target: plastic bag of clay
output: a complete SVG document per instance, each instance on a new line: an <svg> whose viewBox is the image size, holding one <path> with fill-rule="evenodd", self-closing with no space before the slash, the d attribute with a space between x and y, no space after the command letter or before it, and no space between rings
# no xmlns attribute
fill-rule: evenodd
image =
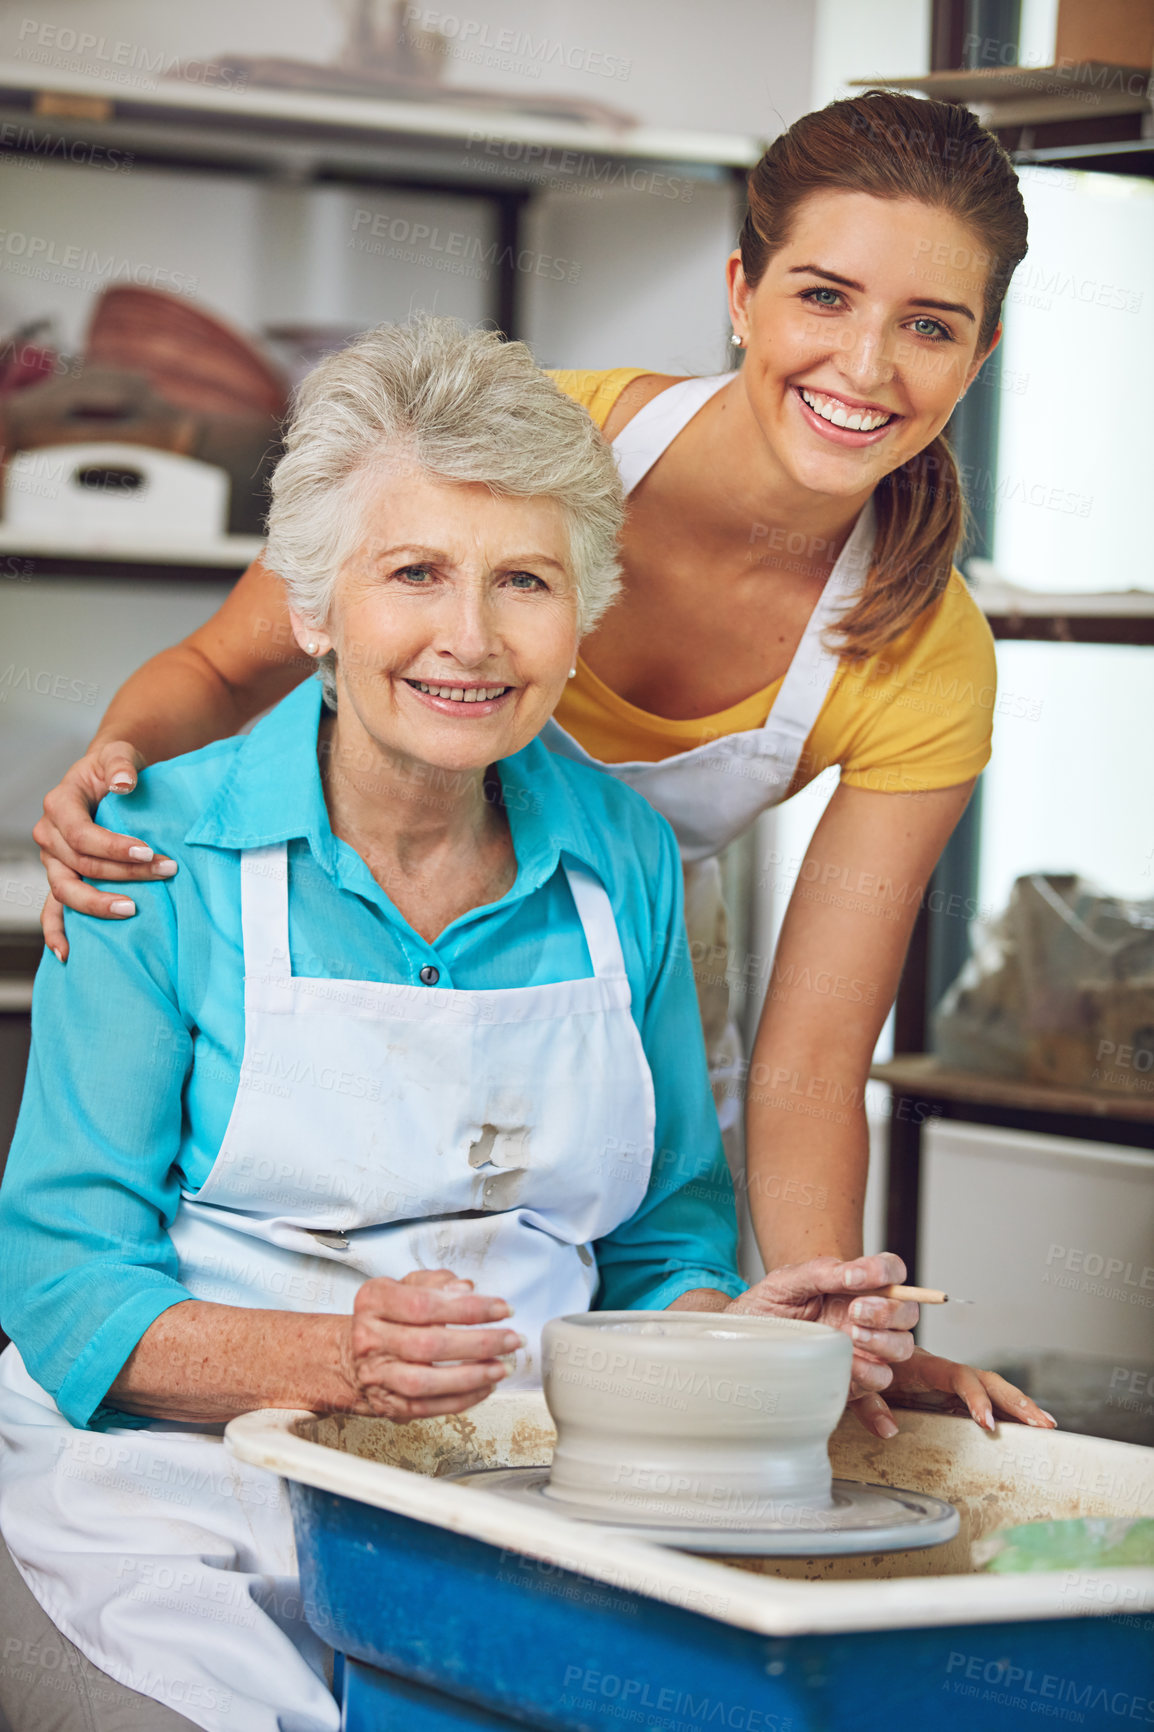
<svg viewBox="0 0 1154 1732"><path fill-rule="evenodd" d="M1016 880L1006 912L989 930L944 999L934 1020L938 1058L950 1066L1065 1086L1154 1097L1154 901L1133 901L1109 895L1075 875L1033 874Z"/></svg>
<svg viewBox="0 0 1154 1732"><path fill-rule="evenodd" d="M1002 1529L971 1544L973 1567L995 1573L1014 1573L1091 1568L1110 1568L1154 1565L1154 1518L1077 1518L1059 1521L1029 1523Z"/></svg>

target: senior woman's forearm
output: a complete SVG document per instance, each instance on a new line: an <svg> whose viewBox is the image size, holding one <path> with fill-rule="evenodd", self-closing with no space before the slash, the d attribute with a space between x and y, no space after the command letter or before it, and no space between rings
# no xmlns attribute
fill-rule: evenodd
<svg viewBox="0 0 1154 1732"><path fill-rule="evenodd" d="M314 1411L373 1412L348 1375L351 1317L233 1307L190 1299L169 1308L147 1329L106 1395L107 1404L128 1413L179 1422L221 1422L260 1407L308 1408Z"/></svg>

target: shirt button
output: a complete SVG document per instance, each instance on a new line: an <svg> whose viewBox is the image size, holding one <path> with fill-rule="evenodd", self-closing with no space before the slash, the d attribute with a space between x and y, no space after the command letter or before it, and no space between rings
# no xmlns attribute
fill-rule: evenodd
<svg viewBox="0 0 1154 1732"><path fill-rule="evenodd" d="M422 983L429 986L436 985L439 979L439 972L438 968L432 965L426 965L421 968L419 978Z"/></svg>

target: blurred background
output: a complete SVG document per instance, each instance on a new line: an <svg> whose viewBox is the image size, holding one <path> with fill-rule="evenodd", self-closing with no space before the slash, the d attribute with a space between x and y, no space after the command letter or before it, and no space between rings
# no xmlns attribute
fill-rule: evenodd
<svg viewBox="0 0 1154 1732"><path fill-rule="evenodd" d="M1154 1438L1154 1153L1154 570L1146 527L1154 392L1151 72L1154 0L719 0L462 0L461 8L348 0L44 0L0 13L0 409L5 469L0 534L0 1146L7 1147L22 1082L42 880L29 835L44 792L83 749L118 684L139 662L204 621L260 545L262 488L291 387L323 353L369 325L425 309L493 323L530 343L541 365L711 374L729 366L723 266L744 215L744 171L796 116L867 83L896 83L970 104L1015 154L1030 218L1030 252L1009 294L1003 343L953 431L973 510L963 565L1000 641L993 761L922 910L899 1002L878 1050L867 1248L898 1248L923 1278L976 1300L925 1321L925 1344L1014 1368L1061 1418L1110 1435ZM727 966L736 990L748 990L747 956L769 953L809 836L836 781L836 770L772 815L726 861L736 929ZM761 1006L756 988L743 1005L750 1031Z"/></svg>

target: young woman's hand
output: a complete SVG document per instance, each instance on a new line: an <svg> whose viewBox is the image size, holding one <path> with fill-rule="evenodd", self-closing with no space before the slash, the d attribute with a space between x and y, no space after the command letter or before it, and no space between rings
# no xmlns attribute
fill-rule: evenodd
<svg viewBox="0 0 1154 1732"><path fill-rule="evenodd" d="M931 1354L917 1346L907 1360L895 1366L889 1392L902 1406L925 1407L937 1411L966 1410L980 1427L993 1431L996 1417L1046 1429L1056 1428L1056 1420L1015 1386L996 1373L984 1371ZM863 1402L858 1402L855 1409L871 1431L879 1429L862 1412ZM880 1396L874 1398L874 1414L890 1411Z"/></svg>
<svg viewBox="0 0 1154 1732"><path fill-rule="evenodd" d="M476 1327L500 1322L512 1313L503 1299L474 1295L471 1283L448 1270L414 1271L399 1281L381 1277L366 1280L356 1294L348 1339L349 1349L344 1375L356 1394L357 1406L398 1422L464 1410L482 1401L509 1370L500 1357L515 1352L525 1341L518 1333L501 1327Z"/></svg>
<svg viewBox="0 0 1154 1732"><path fill-rule="evenodd" d="M898 1429L879 1393L893 1382L896 1368L911 1357L915 1346L910 1332L919 1319L919 1307L915 1302L887 1299L877 1290L905 1279L905 1266L895 1254L886 1253L845 1261L828 1256L774 1270L728 1306L729 1311L786 1317L825 1323L850 1335L855 1347L849 1399L865 1426L881 1438L895 1435Z"/></svg>
<svg viewBox="0 0 1154 1732"><path fill-rule="evenodd" d="M46 942L62 963L67 958L68 946L64 928L63 905L103 918L127 918L136 912L131 897L98 890L83 881L86 877L116 881L148 881L172 876L178 868L174 861L156 855L143 839L112 832L93 823L92 814L106 794L131 792L146 761L126 740L97 743L67 771L60 783L45 796L43 814L32 831L51 887L40 918Z"/></svg>

